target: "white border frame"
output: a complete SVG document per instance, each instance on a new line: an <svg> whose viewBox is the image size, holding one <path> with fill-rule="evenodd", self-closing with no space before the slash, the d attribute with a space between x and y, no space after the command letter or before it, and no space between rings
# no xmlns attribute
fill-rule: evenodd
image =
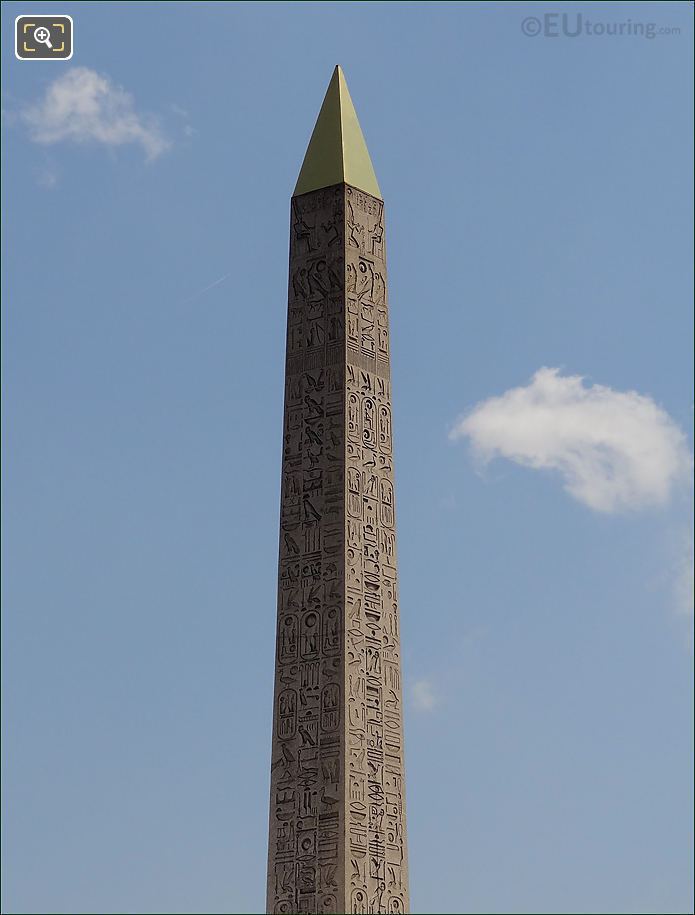
<svg viewBox="0 0 695 915"><path fill-rule="evenodd" d="M63 14L21 14L16 17L14 30L15 34L15 55L18 60L22 61L33 60L29 57L23 57L18 54L18 37L17 26L19 19L30 18L50 18L54 17L58 18L69 19L71 26L71 48L70 55L66 57L48 57L34 58L35 61L66 61L72 58L74 51L74 23L71 15Z"/></svg>

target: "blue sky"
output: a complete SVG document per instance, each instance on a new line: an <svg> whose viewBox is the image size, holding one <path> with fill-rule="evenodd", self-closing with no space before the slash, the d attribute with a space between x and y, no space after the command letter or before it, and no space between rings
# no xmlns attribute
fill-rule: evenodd
<svg viewBox="0 0 695 915"><path fill-rule="evenodd" d="M588 4L154 4L66 3L76 23L72 61L20 63L12 54L14 16L56 12L51 5L3 3L4 217L4 912L259 912L263 911L274 629L289 198L332 68L343 65L386 202L392 330L412 908L416 912L686 913L692 911L692 644L689 457L692 447L691 109L692 3ZM521 22L531 16L552 32L561 10L585 15L582 35L526 36ZM655 24L656 37L589 33L585 22Z"/></svg>

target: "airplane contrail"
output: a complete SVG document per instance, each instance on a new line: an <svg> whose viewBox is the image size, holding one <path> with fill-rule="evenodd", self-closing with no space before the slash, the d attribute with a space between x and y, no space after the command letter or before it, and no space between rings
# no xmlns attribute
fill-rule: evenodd
<svg viewBox="0 0 695 915"><path fill-rule="evenodd" d="M230 272L221 277L203 288L185 300L182 304L187 304L196 299L211 289L219 285L232 275L231 270Z"/></svg>

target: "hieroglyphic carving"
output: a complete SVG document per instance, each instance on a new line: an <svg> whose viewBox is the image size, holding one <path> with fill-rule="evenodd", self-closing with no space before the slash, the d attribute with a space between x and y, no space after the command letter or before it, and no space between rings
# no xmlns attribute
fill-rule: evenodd
<svg viewBox="0 0 695 915"><path fill-rule="evenodd" d="M281 507L267 911L289 913L404 913L409 910L405 819L399 622L392 447L392 415L383 202L352 187L340 185L293 198L292 204Z"/></svg>
<svg viewBox="0 0 695 915"><path fill-rule="evenodd" d="M341 729L343 706L341 666L343 602L344 430L344 190L338 187L310 194L292 201L290 265L280 529L277 649L272 763L268 887L268 912L340 913L340 892L344 883L342 859L344 812L341 800L344 755Z"/></svg>
<svg viewBox="0 0 695 915"><path fill-rule="evenodd" d="M347 644L346 653L346 689L348 741L348 841L346 874L350 912L383 913L408 911L408 886L405 818L398 592L396 574L395 515L393 478L390 361L384 242L383 202L348 186L346 190L346 329L346 479L346 554L348 566L346 585Z"/></svg>

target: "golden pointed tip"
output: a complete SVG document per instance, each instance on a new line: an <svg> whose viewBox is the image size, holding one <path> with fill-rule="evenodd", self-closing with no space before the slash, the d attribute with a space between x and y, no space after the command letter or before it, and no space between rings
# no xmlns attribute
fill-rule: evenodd
<svg viewBox="0 0 695 915"><path fill-rule="evenodd" d="M336 64L304 158L293 196L340 183L350 184L381 199L378 184L341 66Z"/></svg>

